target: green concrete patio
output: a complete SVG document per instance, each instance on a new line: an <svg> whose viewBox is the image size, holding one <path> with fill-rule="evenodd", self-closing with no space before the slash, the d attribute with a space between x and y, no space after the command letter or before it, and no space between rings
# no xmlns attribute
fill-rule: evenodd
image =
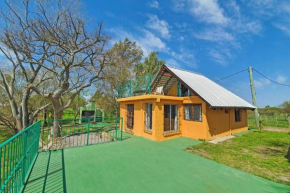
<svg viewBox="0 0 290 193"><path fill-rule="evenodd" d="M280 184L243 172L195 155L183 151L186 147L199 143L199 141L186 138L179 138L163 142L155 142L142 138L126 134L124 141L67 149L60 151L47 152L39 154L26 186L24 192L58 192L100 192L104 193L119 192L133 193L140 192L175 192L239 192L243 193L250 192L290 192L290 187L285 185Z"/></svg>

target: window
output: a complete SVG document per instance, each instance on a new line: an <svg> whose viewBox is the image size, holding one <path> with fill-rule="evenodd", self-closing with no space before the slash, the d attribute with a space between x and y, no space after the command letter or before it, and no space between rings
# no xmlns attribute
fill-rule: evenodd
<svg viewBox="0 0 290 193"><path fill-rule="evenodd" d="M127 128L132 129L133 129L134 121L134 105L132 104L128 104L127 107Z"/></svg>
<svg viewBox="0 0 290 193"><path fill-rule="evenodd" d="M145 129L147 130L151 130L152 128L152 103L146 103L145 106L146 110L145 108Z"/></svg>
<svg viewBox="0 0 290 193"><path fill-rule="evenodd" d="M202 109L201 104L197 104L199 105L184 105L184 119L187 120L198 121L202 121Z"/></svg>
<svg viewBox="0 0 290 193"><path fill-rule="evenodd" d="M235 120L236 122L240 122L241 120L241 114L240 109L235 109Z"/></svg>
<svg viewBox="0 0 290 193"><path fill-rule="evenodd" d="M186 87L182 84L181 87L181 96L193 96L193 93Z"/></svg>

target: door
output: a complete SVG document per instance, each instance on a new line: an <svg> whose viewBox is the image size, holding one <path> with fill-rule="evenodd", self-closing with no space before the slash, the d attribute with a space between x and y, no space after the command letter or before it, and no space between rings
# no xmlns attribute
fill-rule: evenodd
<svg viewBox="0 0 290 193"><path fill-rule="evenodd" d="M177 105L167 104L169 105L164 105L164 132L178 131L178 105Z"/></svg>
<svg viewBox="0 0 290 193"><path fill-rule="evenodd" d="M133 129L134 121L134 105L132 104L128 104L127 107L127 128L129 129Z"/></svg>

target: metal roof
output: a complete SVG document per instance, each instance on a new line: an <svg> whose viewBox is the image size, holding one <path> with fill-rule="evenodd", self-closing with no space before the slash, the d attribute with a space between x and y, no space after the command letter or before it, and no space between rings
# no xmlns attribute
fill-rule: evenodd
<svg viewBox="0 0 290 193"><path fill-rule="evenodd" d="M246 108L255 109L256 107L226 89L203 75L188 71L171 67L165 66L181 80L195 92L212 107L218 108L219 107L224 107L231 108L229 107L242 108Z"/></svg>

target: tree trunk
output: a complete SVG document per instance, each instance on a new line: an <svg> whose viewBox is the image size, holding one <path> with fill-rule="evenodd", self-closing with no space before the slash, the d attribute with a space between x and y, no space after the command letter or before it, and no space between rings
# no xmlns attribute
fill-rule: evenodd
<svg viewBox="0 0 290 193"><path fill-rule="evenodd" d="M23 94L22 103L21 102L22 112L22 128L23 126L22 130L23 129L29 126L29 121L30 123L29 119L28 104L29 94L29 90L25 90Z"/></svg>
<svg viewBox="0 0 290 193"><path fill-rule="evenodd" d="M54 125L52 131L51 131L53 136L58 137L62 136L61 135L62 129L62 122L63 110L59 111L54 110Z"/></svg>

